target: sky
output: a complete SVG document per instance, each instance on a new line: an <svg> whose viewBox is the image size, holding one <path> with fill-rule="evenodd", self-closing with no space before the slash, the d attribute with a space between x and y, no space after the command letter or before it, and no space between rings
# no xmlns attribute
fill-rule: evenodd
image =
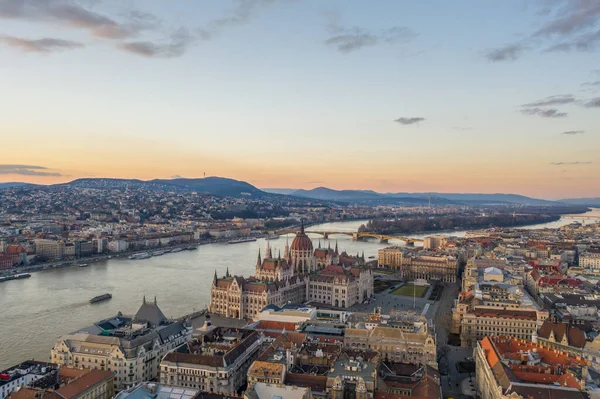
<svg viewBox="0 0 600 399"><path fill-rule="evenodd" d="M549 199L600 196L600 0L429 0L425 1L377 0L0 0L0 181L22 181L49 184L85 177L154 178L220 176L243 180L260 187L299 188L370 189L382 192L511 192Z"/></svg>

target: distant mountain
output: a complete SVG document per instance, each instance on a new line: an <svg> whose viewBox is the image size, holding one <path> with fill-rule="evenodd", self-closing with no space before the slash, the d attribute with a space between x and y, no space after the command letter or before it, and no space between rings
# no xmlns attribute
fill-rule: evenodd
<svg viewBox="0 0 600 399"><path fill-rule="evenodd" d="M597 197L593 198L576 198L564 199L560 200L561 202L574 205L584 205L589 206L600 207L600 197Z"/></svg>
<svg viewBox="0 0 600 399"><path fill-rule="evenodd" d="M371 190L335 190L324 187L320 187L310 190L305 190L301 189L289 194L295 196L322 200L337 201L352 203L377 204L422 204L429 203L429 197L433 204L510 204L541 205L556 204L556 202L532 198L515 194L446 193L406 193L402 192L394 193L378 193Z"/></svg>
<svg viewBox="0 0 600 399"><path fill-rule="evenodd" d="M301 189L289 194L295 196L315 199L335 201L343 201L352 202L364 200L374 200L382 198L383 195L373 192L369 192L358 190L335 190L324 187L318 187L314 189L308 190Z"/></svg>
<svg viewBox="0 0 600 399"><path fill-rule="evenodd" d="M283 188L262 188L261 190L268 193L283 195L289 195L299 190L297 189Z"/></svg>
<svg viewBox="0 0 600 399"><path fill-rule="evenodd" d="M397 193L392 195L405 196L413 196L413 195L421 197L431 195L432 198L443 198L460 203L475 203L512 204L537 205L545 205L554 204L557 202L533 198L516 194L510 194L496 193L492 194L474 193Z"/></svg>
<svg viewBox="0 0 600 399"><path fill-rule="evenodd" d="M227 178L215 177L208 177L206 178L195 178L157 179L146 181L135 179L88 178L78 179L62 185L74 187L96 189L102 189L145 188L160 191L171 191L194 192L219 196L260 198L272 196L274 194L269 194L262 191L250 184L245 182Z"/></svg>
<svg viewBox="0 0 600 399"><path fill-rule="evenodd" d="M35 186L35 184L20 182L6 182L4 183L0 183L0 189L11 188L20 187L24 187Z"/></svg>
<svg viewBox="0 0 600 399"><path fill-rule="evenodd" d="M428 203L427 195L419 196L388 194L377 193L371 190L335 190L324 187L320 187L310 190L298 190L290 194L298 197L349 203L355 203L375 205L424 205ZM440 204L448 204L452 202L441 198L435 203Z"/></svg>
<svg viewBox="0 0 600 399"><path fill-rule="evenodd" d="M165 180L156 179L149 182L150 183L172 186L189 189L199 193L213 194L219 196L239 197L243 196L260 197L268 196L269 194L246 182L227 178L215 177L208 177L206 178L199 178L195 179L181 178Z"/></svg>

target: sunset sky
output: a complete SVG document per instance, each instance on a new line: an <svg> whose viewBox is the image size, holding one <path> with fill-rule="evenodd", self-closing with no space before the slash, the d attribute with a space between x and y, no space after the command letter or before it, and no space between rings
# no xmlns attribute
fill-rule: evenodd
<svg viewBox="0 0 600 399"><path fill-rule="evenodd" d="M600 197L600 2L596 0L430 0L426 1L378 0L0 0L0 130L1 134L0 181L23 181L47 184L87 177L153 178L219 176L241 179L260 187L371 189L378 191L509 192L544 198Z"/></svg>

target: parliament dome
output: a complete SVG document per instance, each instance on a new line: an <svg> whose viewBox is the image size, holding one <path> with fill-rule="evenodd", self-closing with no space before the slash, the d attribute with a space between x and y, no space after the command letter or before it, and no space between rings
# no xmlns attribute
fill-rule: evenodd
<svg viewBox="0 0 600 399"><path fill-rule="evenodd" d="M292 242L290 249L293 251L312 251L313 247L312 240L305 234L304 229L303 223L302 222L300 231L296 235Z"/></svg>

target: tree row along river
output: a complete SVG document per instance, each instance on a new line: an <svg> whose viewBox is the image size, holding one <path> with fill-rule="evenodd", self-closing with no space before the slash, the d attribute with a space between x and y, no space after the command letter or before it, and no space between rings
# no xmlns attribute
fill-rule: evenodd
<svg viewBox="0 0 600 399"><path fill-rule="evenodd" d="M221 277L228 267L232 274L248 276L253 274L258 250L264 251L267 241L260 239L255 242L232 244L223 243L202 245L196 251L185 251L141 260L115 259L94 263L84 269L75 267L36 272L28 279L10 281L0 284L0 336L3 342L0 346L0 370L27 359L48 360L51 347L59 336L71 332L121 311L125 314L135 314L142 301L142 297L152 298L156 295L159 306L168 317L177 317L205 307L209 303L210 287L215 269ZM381 244L375 241L352 241L349 236L333 236L328 240L320 239L322 246L335 246L336 240L340 250L353 254L364 252L366 258L376 256L378 249L395 243ZM356 221L328 223L312 226L307 230L322 231L341 231L356 232L360 226L368 221ZM530 229L547 227L554 228L574 222L569 218L562 218L558 221L525 227ZM280 250L282 254L286 243L286 235L269 242L275 254ZM91 305L88 299L104 293L112 293L113 299ZM464 236L465 230L448 233L410 234L414 238L422 238L432 234ZM600 215L600 210L595 209L587 214L577 216L582 218L586 215ZM313 236L313 243L316 248L320 236Z"/></svg>

